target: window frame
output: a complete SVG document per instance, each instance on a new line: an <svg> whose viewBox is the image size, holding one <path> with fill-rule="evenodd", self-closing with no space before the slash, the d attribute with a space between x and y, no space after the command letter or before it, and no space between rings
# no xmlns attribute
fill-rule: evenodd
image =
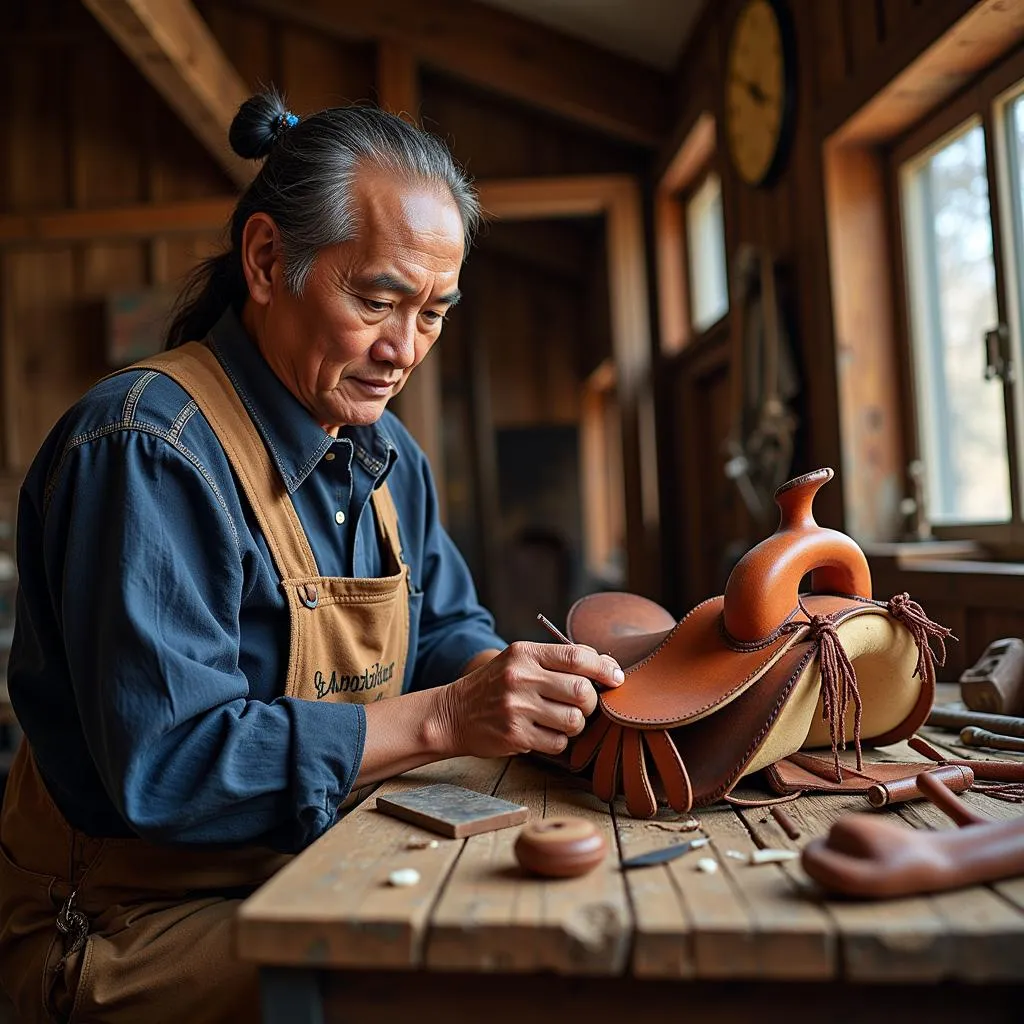
<svg viewBox="0 0 1024 1024"><path fill-rule="evenodd" d="M657 261L657 289L659 308L659 354L663 360L672 360L692 346L714 336L728 319L733 301L731 284L730 179L724 172L717 137L717 121L709 110L703 109L695 112L684 133L681 141L658 175L655 189L653 235ZM726 261L726 311L720 319L699 332L694 330L685 208L686 201L712 172L718 176L722 188L723 239Z"/></svg>
<svg viewBox="0 0 1024 1024"><path fill-rule="evenodd" d="M685 186L674 193L675 200L678 204L681 223L680 242L684 275L683 286L686 290L687 333L691 343L711 333L728 317L732 307L729 255L725 231L724 182L713 153ZM690 250L688 214L690 204L711 177L717 178L719 185L719 194L722 205L722 244L725 261L725 308L721 315L711 322L698 329L694 314L693 264Z"/></svg>
<svg viewBox="0 0 1024 1024"><path fill-rule="evenodd" d="M901 168L976 119L984 133L998 323L1007 325L1014 364L1012 379L1003 381L1011 503L1009 522L992 523L930 523L931 534L942 540L976 540L1000 555L1017 558L1024 550L1024 400L1022 394L1024 350L1023 295L1010 285L1011 277L1024 290L1024 267L1015 266L1014 259L1024 262L1024 233L1014 224L1015 204L1021 200L1014 196L1006 124L1008 106L1024 92L1024 47L1018 47L996 64L981 72L960 93L926 116L886 147L885 157L892 240L896 334L903 415L901 425L908 462L922 457L911 318L912 302L909 291L907 236L904 227L905 212L901 191Z"/></svg>

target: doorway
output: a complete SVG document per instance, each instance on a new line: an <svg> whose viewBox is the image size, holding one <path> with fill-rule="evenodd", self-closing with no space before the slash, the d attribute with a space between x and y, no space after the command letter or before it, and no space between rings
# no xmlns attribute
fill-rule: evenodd
<svg viewBox="0 0 1024 1024"><path fill-rule="evenodd" d="M640 209L635 182L615 177L481 183L484 210L491 216L465 266L461 283L465 299L447 326L440 352L446 504L449 530L470 564L484 603L495 612L499 631L509 639L548 639L535 620L539 611L560 622L574 598L593 590L625 587L652 595L656 554L657 498L653 429L639 407L649 390L650 343Z"/></svg>

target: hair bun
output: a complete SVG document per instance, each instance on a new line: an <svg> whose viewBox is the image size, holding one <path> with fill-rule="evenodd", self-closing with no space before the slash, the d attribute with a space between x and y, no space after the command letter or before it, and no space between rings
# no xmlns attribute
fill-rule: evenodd
<svg viewBox="0 0 1024 1024"><path fill-rule="evenodd" d="M281 95L274 88L247 99L240 107L231 124L228 135L230 144L234 152L243 158L256 160L264 158L284 131L298 123L298 118L289 112Z"/></svg>

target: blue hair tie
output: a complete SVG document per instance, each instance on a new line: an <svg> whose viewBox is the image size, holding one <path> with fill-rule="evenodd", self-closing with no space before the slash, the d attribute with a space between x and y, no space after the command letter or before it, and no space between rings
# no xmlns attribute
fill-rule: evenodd
<svg viewBox="0 0 1024 1024"><path fill-rule="evenodd" d="M293 113L286 111L277 117L273 130L274 139L280 139L284 132L292 128L299 123L299 117Z"/></svg>

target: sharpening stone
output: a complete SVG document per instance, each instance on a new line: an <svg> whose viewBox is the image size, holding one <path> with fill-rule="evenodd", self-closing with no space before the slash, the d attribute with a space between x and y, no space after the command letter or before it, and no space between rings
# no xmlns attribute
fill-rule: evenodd
<svg viewBox="0 0 1024 1024"><path fill-rule="evenodd" d="M432 784L406 792L376 797L376 808L380 811L451 838L461 838L524 823L529 815L528 808L465 788L448 784Z"/></svg>

